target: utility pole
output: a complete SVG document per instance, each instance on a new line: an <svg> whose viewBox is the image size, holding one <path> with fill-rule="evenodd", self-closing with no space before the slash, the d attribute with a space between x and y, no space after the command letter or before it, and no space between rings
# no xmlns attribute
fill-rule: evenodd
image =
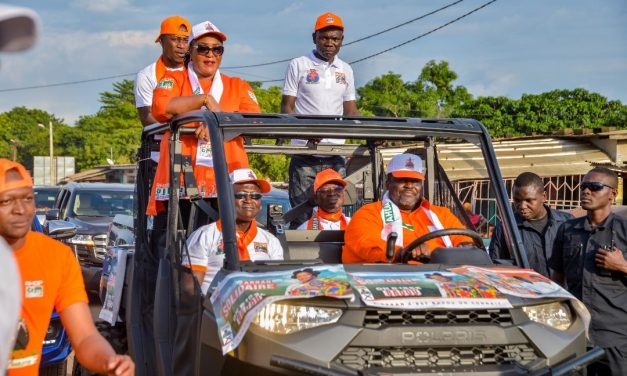
<svg viewBox="0 0 627 376"><path fill-rule="evenodd" d="M53 128L52 121L49 121L49 145L50 163L49 168L50 166L50 185L56 185L56 180L55 167L53 149ZM44 129L46 128L43 124L39 123L38 125L39 127Z"/></svg>

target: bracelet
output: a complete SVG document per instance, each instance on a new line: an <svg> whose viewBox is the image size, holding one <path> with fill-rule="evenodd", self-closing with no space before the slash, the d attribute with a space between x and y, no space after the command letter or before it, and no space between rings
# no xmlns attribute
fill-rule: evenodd
<svg viewBox="0 0 627 376"><path fill-rule="evenodd" d="M201 108L203 106L207 108L208 111L208 105L209 93L207 93L204 97Z"/></svg>

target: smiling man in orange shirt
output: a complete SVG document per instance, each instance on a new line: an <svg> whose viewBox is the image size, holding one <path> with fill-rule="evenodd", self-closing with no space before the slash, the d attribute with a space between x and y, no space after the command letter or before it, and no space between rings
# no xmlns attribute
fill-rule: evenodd
<svg viewBox="0 0 627 376"><path fill-rule="evenodd" d="M365 205L356 212L349 223L345 233L345 244L342 256L343 263L359 263L388 262L386 255L386 243L388 235L392 232L396 232L398 236L395 247L397 251L406 246L419 237L433 231L448 228L466 228L448 208L432 205L422 196L424 176L422 172L422 161L418 156L411 154L399 154L390 160L387 170L386 191L383 200ZM470 238L463 236L443 236L428 241L413 250L411 255L414 259L424 256L428 256L436 247L447 247L462 246L470 242Z"/></svg>

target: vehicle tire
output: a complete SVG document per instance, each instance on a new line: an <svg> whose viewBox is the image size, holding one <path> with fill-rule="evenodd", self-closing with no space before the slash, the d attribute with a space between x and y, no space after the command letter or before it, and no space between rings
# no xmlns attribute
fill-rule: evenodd
<svg viewBox="0 0 627 376"><path fill-rule="evenodd" d="M39 370L39 375L42 376L65 376L67 372L67 360L57 364L50 365L42 367Z"/></svg>

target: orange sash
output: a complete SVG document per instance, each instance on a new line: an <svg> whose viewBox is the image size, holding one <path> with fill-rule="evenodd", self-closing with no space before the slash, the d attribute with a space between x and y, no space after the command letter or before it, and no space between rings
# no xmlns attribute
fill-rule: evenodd
<svg viewBox="0 0 627 376"><path fill-rule="evenodd" d="M252 243L255 238L257 234L257 227L256 222L257 221L253 220L250 225L249 229L245 232L238 230L236 232L237 244L239 259L241 261L249 261L250 259L249 253L247 247ZM217 220L217 226L218 230L222 233L222 229L221 220Z"/></svg>
<svg viewBox="0 0 627 376"><path fill-rule="evenodd" d="M340 229L343 230L346 228L347 223L346 219L341 210L336 213L329 213L318 207L314 212L312 216L308 221L307 230L324 230L320 225L321 223L320 218L324 219L328 221L335 222L341 221L340 225Z"/></svg>

